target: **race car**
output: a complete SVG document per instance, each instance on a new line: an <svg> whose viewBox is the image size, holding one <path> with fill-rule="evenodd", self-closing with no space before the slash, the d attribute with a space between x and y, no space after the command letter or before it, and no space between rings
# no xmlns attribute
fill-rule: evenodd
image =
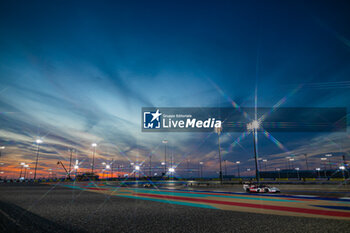
<svg viewBox="0 0 350 233"><path fill-rule="evenodd" d="M142 186L145 188L152 188L152 185L149 183L147 183Z"/></svg>
<svg viewBox="0 0 350 233"><path fill-rule="evenodd" d="M249 193L279 193L280 191L279 189L275 187L271 187L264 185L258 185L244 184L243 187L244 190Z"/></svg>

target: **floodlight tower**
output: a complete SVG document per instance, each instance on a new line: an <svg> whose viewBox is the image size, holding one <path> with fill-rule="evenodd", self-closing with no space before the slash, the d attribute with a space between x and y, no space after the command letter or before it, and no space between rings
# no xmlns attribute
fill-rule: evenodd
<svg viewBox="0 0 350 233"><path fill-rule="evenodd" d="M306 165L306 169L309 170L308 162L307 155L306 153L304 154Z"/></svg>
<svg viewBox="0 0 350 233"><path fill-rule="evenodd" d="M316 170L318 174L318 178L320 178L320 172L321 168L316 168Z"/></svg>
<svg viewBox="0 0 350 233"><path fill-rule="evenodd" d="M68 173L68 178L71 179L71 167L72 159L72 155L74 151L74 150L72 147L70 150L69 148L70 154L70 159Z"/></svg>
<svg viewBox="0 0 350 233"><path fill-rule="evenodd" d="M263 159L262 161L264 162L265 167L265 171L267 171L267 159Z"/></svg>
<svg viewBox="0 0 350 233"><path fill-rule="evenodd" d="M152 153L149 157L149 176L151 179L152 175Z"/></svg>
<svg viewBox="0 0 350 233"><path fill-rule="evenodd" d="M329 162L330 171L332 168L331 160L332 154L326 154L325 156L329 158L328 160Z"/></svg>
<svg viewBox="0 0 350 233"><path fill-rule="evenodd" d="M240 179L240 169L239 164L240 166L240 161L238 161L236 162L238 169L238 176Z"/></svg>
<svg viewBox="0 0 350 233"><path fill-rule="evenodd" d="M39 154L40 144L44 142L39 138L36 140L37 148L36 161L35 166L34 177L34 181L36 178L36 174L38 162Z"/></svg>
<svg viewBox="0 0 350 233"><path fill-rule="evenodd" d="M91 172L93 176L94 170L94 160L97 144L96 143L92 143L91 145L93 148L93 156L92 163Z"/></svg>
<svg viewBox="0 0 350 233"><path fill-rule="evenodd" d="M26 178L27 170L28 168L29 170L29 166L30 165L26 164L24 166L25 169L24 174L24 178Z"/></svg>
<svg viewBox="0 0 350 233"><path fill-rule="evenodd" d="M323 162L324 168L324 175L326 179L327 177L327 171L326 162L324 162L328 159L326 157L322 157L321 160L321 161L325 161Z"/></svg>
<svg viewBox="0 0 350 233"><path fill-rule="evenodd" d="M21 168L19 178L20 180L22 177L22 172L25 165L25 163L23 162L20 163Z"/></svg>
<svg viewBox="0 0 350 233"><path fill-rule="evenodd" d="M294 158L290 158L289 160L291 165L291 169L294 169L294 163L293 163L295 159Z"/></svg>
<svg viewBox="0 0 350 233"><path fill-rule="evenodd" d="M105 170L107 171L107 172L111 170L111 168L110 164L106 164ZM107 173L106 178L108 178L108 174ZM110 176L111 178L111 174L110 172Z"/></svg>
<svg viewBox="0 0 350 233"><path fill-rule="evenodd" d="M76 180L79 167L79 162L77 159L76 162L74 166L75 174L75 180Z"/></svg>
<svg viewBox="0 0 350 233"><path fill-rule="evenodd" d="M299 181L300 179L299 172L299 168L298 167L294 169L297 171L297 175Z"/></svg>
<svg viewBox="0 0 350 233"><path fill-rule="evenodd" d="M164 175L166 175L167 171L167 160L166 162L167 158L167 154L166 156L167 152L167 146L168 140L164 140L161 142L165 145L164 149L165 147L164 156Z"/></svg>
<svg viewBox="0 0 350 233"><path fill-rule="evenodd" d="M247 129L252 131L253 133L254 152L255 161L256 175L256 179L258 184L260 184L260 177L258 165L257 156L257 141L256 143L257 135L257 130L259 129L260 125L258 121L256 120L253 121L247 125Z"/></svg>
<svg viewBox="0 0 350 233"><path fill-rule="evenodd" d="M343 179L345 180L345 173L344 175L345 166L340 166L339 168L342 172Z"/></svg>
<svg viewBox="0 0 350 233"><path fill-rule="evenodd" d="M138 174L140 179L139 170L140 172L140 166L139 165L135 165L134 170L135 170L134 173L134 177L136 181L136 171Z"/></svg>
<svg viewBox="0 0 350 233"><path fill-rule="evenodd" d="M218 145L219 159L220 170L219 172L220 182L222 185L223 181L222 166L221 150L220 145L220 135L222 131L222 127L215 127L215 131L218 135Z"/></svg>
<svg viewBox="0 0 350 233"><path fill-rule="evenodd" d="M203 165L204 163L203 162L199 162L199 168L200 178L203 178Z"/></svg>
<svg viewBox="0 0 350 233"><path fill-rule="evenodd" d="M173 179L175 171L175 168L174 167L170 167L169 169L169 173L172 180Z"/></svg>

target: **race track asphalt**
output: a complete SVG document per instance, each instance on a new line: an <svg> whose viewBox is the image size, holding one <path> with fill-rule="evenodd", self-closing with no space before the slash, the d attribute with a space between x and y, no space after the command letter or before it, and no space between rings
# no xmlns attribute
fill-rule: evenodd
<svg viewBox="0 0 350 233"><path fill-rule="evenodd" d="M283 216L254 213L249 213L201 208L135 199L106 195L102 193L91 192L52 185L26 184L0 184L0 232L148 232L266 232L349 232L350 226L350 221L314 218Z"/></svg>

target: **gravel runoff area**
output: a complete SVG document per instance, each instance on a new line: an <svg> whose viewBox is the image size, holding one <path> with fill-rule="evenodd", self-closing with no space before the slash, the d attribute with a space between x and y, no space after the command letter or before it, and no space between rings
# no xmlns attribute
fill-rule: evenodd
<svg viewBox="0 0 350 233"><path fill-rule="evenodd" d="M315 233L330 232L349 232L350 226L350 221L332 220L313 218L292 217L218 210L192 207L111 196L90 192L70 189L59 186L55 186L35 184L0 184L0 232L148 232L243 232L311 232Z"/></svg>

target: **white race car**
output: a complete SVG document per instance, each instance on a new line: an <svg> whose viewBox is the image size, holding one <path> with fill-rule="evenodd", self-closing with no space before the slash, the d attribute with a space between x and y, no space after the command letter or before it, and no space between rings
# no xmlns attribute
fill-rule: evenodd
<svg viewBox="0 0 350 233"><path fill-rule="evenodd" d="M279 193L280 191L279 189L275 187L271 187L263 185L256 185L244 184L243 187L244 190L249 193Z"/></svg>

